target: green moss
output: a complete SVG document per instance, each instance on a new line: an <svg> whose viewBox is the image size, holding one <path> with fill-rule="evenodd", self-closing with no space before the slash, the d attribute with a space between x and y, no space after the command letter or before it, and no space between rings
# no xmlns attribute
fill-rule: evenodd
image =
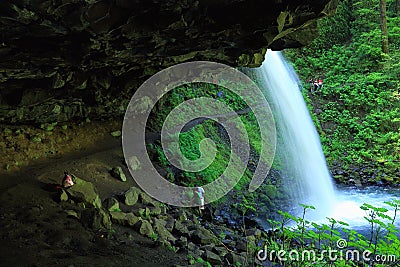
<svg viewBox="0 0 400 267"><path fill-rule="evenodd" d="M54 123L45 123L40 125L40 128L48 132L52 131L57 124L59 123L55 122L52 122Z"/></svg>
<svg viewBox="0 0 400 267"><path fill-rule="evenodd" d="M43 141L42 140L41 137L37 136L35 136L31 138L31 141L35 143L39 143Z"/></svg>
<svg viewBox="0 0 400 267"><path fill-rule="evenodd" d="M270 199L275 199L278 195L278 191L275 186L271 185L266 185L264 188L263 186L264 192Z"/></svg>
<svg viewBox="0 0 400 267"><path fill-rule="evenodd" d="M213 140L217 149L215 158L209 166L205 169L196 173L186 171L182 172L178 175L166 175L169 180L182 185L191 186L203 185L212 182L223 174L231 157L233 162L232 176L238 175L239 169L239 164L242 160L236 155L232 154L229 141L220 129L217 122L210 120L205 120L188 131L179 133L179 147L184 157L190 160L197 160L202 156L199 147L200 142L207 138ZM157 107L152 111L148 126L153 132L160 131L164 121L173 108L182 103L186 100L198 97L205 97L217 99L236 111L246 109L247 105L240 97L223 87L207 84L198 83L176 88L167 94L157 103ZM258 125L255 118L254 114L251 112L248 114L238 116L246 128L244 129L249 136L250 144L255 152L261 151L261 139L259 135ZM171 166L165 155L163 150L157 142L148 146L151 157L159 165L167 169L167 173L170 173ZM251 180L252 174L250 170L246 169L236 188L245 186ZM192 110L195 114L202 114L207 107L202 106L200 111ZM175 124L180 125L185 122L180 122L178 117ZM228 81L225 86L232 86ZM244 86L238 90L245 90ZM218 96L218 92L223 92L219 95Z"/></svg>

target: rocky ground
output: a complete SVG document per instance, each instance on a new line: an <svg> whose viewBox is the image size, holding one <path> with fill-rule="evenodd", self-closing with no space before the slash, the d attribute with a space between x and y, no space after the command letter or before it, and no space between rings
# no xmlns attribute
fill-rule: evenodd
<svg viewBox="0 0 400 267"><path fill-rule="evenodd" d="M0 242L0 266L140 266L172 266L185 263L186 259L185 255L167 250L160 246L152 240L143 236L134 230L111 223L109 216L102 207L101 199L124 191L133 185L133 180L129 179L125 182L119 181L109 174L109 164L120 165L120 158L117 149L111 149L80 158L63 161L58 160L46 166L38 166L30 168L25 168L21 171L12 175L2 175L2 183L7 184L7 188L2 188L0 200L1 220L1 239L7 242ZM54 186L60 183L64 169L76 174L85 179L84 185L74 191L72 187L69 192L75 192L77 196L69 201L61 201L60 192ZM103 221L97 222L97 214L102 214Z"/></svg>
<svg viewBox="0 0 400 267"><path fill-rule="evenodd" d="M336 164L331 167L332 174L335 179L338 183L347 185L360 187L369 186L396 187L400 186L400 182L397 178L399 177L400 173L398 168L391 168L386 166L384 162L372 162L368 163L360 164L355 164L350 166L345 169L340 164Z"/></svg>
<svg viewBox="0 0 400 267"><path fill-rule="evenodd" d="M171 207L155 201L137 187L127 171L120 146L120 137L114 133L115 125L104 127L94 122L82 127L56 127L50 131L42 129L3 129L5 144L15 149L5 149L2 153L10 152L5 159L11 159L22 155L15 145L10 145L18 139L27 143L25 147L28 152L22 165L3 168L1 176L0 201L1 227L0 266L190 266L206 266L206 261L215 266L253 266L254 255L257 248L265 238L265 233L259 229L254 221L246 219L246 230L239 221L228 218L212 207L208 207L201 217L196 209ZM59 188L65 169L74 175L75 185L68 189ZM33 162L29 155L34 152L39 156L47 147L50 143L58 152L56 156L40 157ZM51 136L38 150L29 145L31 141L30 132L37 136ZM67 136L71 131L77 134L70 139L80 138L80 148L73 144L63 153L62 147L67 147ZM89 135L84 136L84 130L97 131L97 142ZM59 143L52 141L63 135L65 142Z"/></svg>

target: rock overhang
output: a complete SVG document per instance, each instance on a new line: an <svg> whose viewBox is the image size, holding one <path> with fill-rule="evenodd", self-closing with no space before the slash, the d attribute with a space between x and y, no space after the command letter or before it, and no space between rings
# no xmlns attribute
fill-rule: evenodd
<svg viewBox="0 0 400 267"><path fill-rule="evenodd" d="M42 1L21 0L0 2L1 39L0 50L0 121L7 123L46 123L88 117L94 114L106 117L123 113L128 100L139 85L151 75L167 67L183 62L198 60L206 60L224 63L231 66L257 67L261 64L267 49L279 50L304 46L317 36L316 20L333 13L337 5L337 0L311 1L290 1L278 0L270 2L259 0L206 0L202 1L186 0L125 0L103 1L85 0L77 1Z"/></svg>

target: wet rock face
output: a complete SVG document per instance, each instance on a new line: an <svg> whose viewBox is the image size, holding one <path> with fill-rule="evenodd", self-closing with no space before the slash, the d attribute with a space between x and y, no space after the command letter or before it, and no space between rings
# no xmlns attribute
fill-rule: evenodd
<svg viewBox="0 0 400 267"><path fill-rule="evenodd" d="M147 77L164 68L182 62L194 60L210 60L230 65L255 67L261 65L266 48L279 49L303 46L315 37L315 20L334 11L337 0L308 1L290 0L265 1L261 0L135 0L95 1L91 0L69 1L37 1L19 0L15 1L1 1L0 6L0 120L7 123L25 122L42 123L68 120L75 117L81 118L93 116L112 116L123 114L125 106L135 90Z"/></svg>

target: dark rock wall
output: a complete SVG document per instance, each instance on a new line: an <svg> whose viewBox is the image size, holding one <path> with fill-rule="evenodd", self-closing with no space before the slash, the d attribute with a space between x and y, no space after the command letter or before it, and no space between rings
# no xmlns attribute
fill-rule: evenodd
<svg viewBox="0 0 400 267"><path fill-rule="evenodd" d="M133 93L147 77L164 68L182 62L196 60L210 60L234 66L256 67L262 63L267 47L276 50L305 45L316 36L316 19L334 13L338 0L307 1L293 0L264 1L260 0L113 0L105 1L83 0L13 0L15 1L0 1L0 123L41 123L70 120L74 118L119 116L124 113L124 109Z"/></svg>

